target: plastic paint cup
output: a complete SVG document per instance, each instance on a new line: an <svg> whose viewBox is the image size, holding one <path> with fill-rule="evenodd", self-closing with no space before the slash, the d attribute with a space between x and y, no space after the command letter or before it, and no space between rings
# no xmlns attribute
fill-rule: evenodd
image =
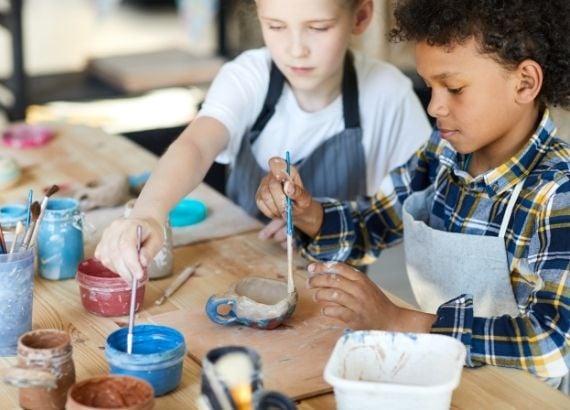
<svg viewBox="0 0 570 410"><path fill-rule="evenodd" d="M79 284L82 304L88 312L101 316L123 316L129 314L131 292L130 285L116 273L108 269L100 262L92 257L79 264L76 278ZM135 311L139 311L143 302L147 277L137 282L137 289Z"/></svg>
<svg viewBox="0 0 570 410"><path fill-rule="evenodd" d="M414 410L420 408L426 410L438 410L449 409L453 390L458 386L466 353L464 345L456 339L444 335L404 333L377 331L358 331L345 334L337 342L324 371L324 379L333 386L338 410L354 409L369 410L377 409Z"/></svg>
<svg viewBox="0 0 570 410"><path fill-rule="evenodd" d="M154 396L152 386L145 381L137 378L125 376L96 376L77 383L72 386L68 393L66 406L66 410L86 410L105 409L128 410L150 410L154 408Z"/></svg>
<svg viewBox="0 0 570 410"><path fill-rule="evenodd" d="M31 330L32 326L32 303L34 276L34 247L29 249L11 254L0 254L0 316L1 320L0 331L0 356L16 356L18 339L23 334ZM10 242L6 245L10 248Z"/></svg>
<svg viewBox="0 0 570 410"><path fill-rule="evenodd" d="M180 332L170 327L155 325L136 325L133 329L133 353L128 355L126 347L128 328L122 328L110 334L106 342L105 354L112 374L127 375L141 378L150 383L154 390L155 396L161 396L173 390L179 385L182 374L183 362L186 352L184 337Z"/></svg>
<svg viewBox="0 0 570 410"><path fill-rule="evenodd" d="M72 198L57 197L49 199L43 216L38 229L37 245L38 249L38 270L41 277L52 280L60 280L74 278L79 263L84 257L84 247L79 202Z"/></svg>

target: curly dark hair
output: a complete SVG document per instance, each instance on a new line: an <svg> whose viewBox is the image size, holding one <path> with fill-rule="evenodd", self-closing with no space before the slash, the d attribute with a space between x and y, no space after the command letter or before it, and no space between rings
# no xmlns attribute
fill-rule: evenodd
<svg viewBox="0 0 570 410"><path fill-rule="evenodd" d="M539 97L539 102L545 105L554 106L570 109L570 0L396 0L395 12L396 26L390 31L389 36L392 41L424 41L433 46L451 46L462 43L471 38L475 38L480 46L480 52L488 54L498 62L508 68L513 68L526 59L531 59L537 62L542 68L544 75L543 85Z"/></svg>

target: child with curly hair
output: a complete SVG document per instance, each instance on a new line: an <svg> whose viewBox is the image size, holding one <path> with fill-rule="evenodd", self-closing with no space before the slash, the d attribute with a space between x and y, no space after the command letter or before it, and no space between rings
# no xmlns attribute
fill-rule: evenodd
<svg viewBox="0 0 570 410"><path fill-rule="evenodd" d="M438 123L429 141L405 164L391 171L374 197L358 202L313 201L295 170L288 179L282 159L270 159L272 173L263 180L257 194L258 206L266 216L281 215L285 193L295 201L295 223L305 255L316 260L341 261L355 264L377 257L382 249L404 240L409 278L421 311L402 308L392 303L365 275L342 263L316 263L309 265L309 287L316 289L314 299L323 304L321 314L340 319L353 328L439 333L458 338L467 346L466 366L488 364L525 369L568 393L570 317L570 147L557 137L548 106L570 107L570 4L569 0L399 0L395 10L396 26L391 33L392 39L416 41L417 70L433 92L428 110Z"/></svg>

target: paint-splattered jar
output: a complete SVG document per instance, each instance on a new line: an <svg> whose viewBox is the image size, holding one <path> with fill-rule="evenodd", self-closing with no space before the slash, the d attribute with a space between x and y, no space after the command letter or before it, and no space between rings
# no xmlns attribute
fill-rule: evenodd
<svg viewBox="0 0 570 410"><path fill-rule="evenodd" d="M32 315L34 272L34 248L30 248L24 251L0 255L0 356L12 356L16 355L18 340L20 336L32 328Z"/></svg>
<svg viewBox="0 0 570 410"><path fill-rule="evenodd" d="M163 242L160 249L146 269L150 280L153 279L163 278L169 276L173 273L173 246L172 229L168 219L164 222L163 229ZM128 218L135 204L135 200L131 200L126 203L124 210L124 216Z"/></svg>
<svg viewBox="0 0 570 410"><path fill-rule="evenodd" d="M141 379L127 376L96 376L77 383L70 388L66 405L66 410L89 410L104 409L127 410L150 410L154 408L154 396L152 386L147 382Z"/></svg>
<svg viewBox="0 0 570 410"><path fill-rule="evenodd" d="M79 264L77 271L77 280L79 284L81 301L86 310L91 313L102 316L123 316L129 314L131 292L130 285L116 273L108 269L100 262L92 257ZM136 298L135 311L139 311L144 299L145 287L147 281L146 277L138 282Z"/></svg>
<svg viewBox="0 0 570 410"><path fill-rule="evenodd" d="M78 201L72 198L57 197L49 199L38 229L37 247L38 251L38 269L40 276L47 279L56 280L70 279L75 276L79 262L84 259L84 248L81 217Z"/></svg>
<svg viewBox="0 0 570 410"><path fill-rule="evenodd" d="M110 369L110 373L138 377L144 379L152 385L156 396L161 396L173 390L179 385L182 374L183 362L186 352L184 337L180 332L170 327L155 325L138 325L133 328L133 339L132 354L127 354L126 346L128 329L122 328L110 334L107 339L105 353Z"/></svg>
<svg viewBox="0 0 570 410"><path fill-rule="evenodd" d="M54 329L42 329L29 332L21 336L18 342L18 367L39 372L46 372L56 377L56 388L21 388L19 394L20 406L26 409L33 410L37 409L46 410L51 409L55 410L64 409L68 390L75 382L75 370L72 355L72 347L69 336L66 332Z"/></svg>

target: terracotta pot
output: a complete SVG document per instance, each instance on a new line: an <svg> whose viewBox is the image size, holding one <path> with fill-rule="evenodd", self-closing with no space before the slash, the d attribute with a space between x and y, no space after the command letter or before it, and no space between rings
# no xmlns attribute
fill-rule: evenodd
<svg viewBox="0 0 570 410"><path fill-rule="evenodd" d="M110 375L93 377L74 384L69 390L66 406L66 410L105 410L109 409L118 410L150 410L154 408L154 394L152 386L144 380L133 377L125 376L113 376Z"/></svg>

